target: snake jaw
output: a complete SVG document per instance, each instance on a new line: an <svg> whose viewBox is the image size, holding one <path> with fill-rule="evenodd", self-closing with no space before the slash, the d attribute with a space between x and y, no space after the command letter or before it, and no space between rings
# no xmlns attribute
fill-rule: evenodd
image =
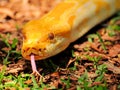
<svg viewBox="0 0 120 90"><path fill-rule="evenodd" d="M23 57L25 57L27 60L30 60L31 55L34 55L35 60L37 60L41 58L44 57L44 52L39 49L37 49L36 47L26 47L26 48L24 47L22 48L22 55L23 55ZM28 48L28 49L27 49Z"/></svg>
<svg viewBox="0 0 120 90"><path fill-rule="evenodd" d="M23 47L24 46L23 48L22 46L22 52L23 58L24 56L27 60L31 60L30 59L31 54L33 54L35 58L35 60L42 60L52 56L56 54L56 53L60 53L62 49L63 50L70 44L69 40L66 39L68 38L64 38L59 36L55 36L54 39L55 40L50 40L49 42L45 41L48 43L45 43L40 40L40 42L36 44L37 43L32 44L32 42L28 44L29 43L24 43Z"/></svg>

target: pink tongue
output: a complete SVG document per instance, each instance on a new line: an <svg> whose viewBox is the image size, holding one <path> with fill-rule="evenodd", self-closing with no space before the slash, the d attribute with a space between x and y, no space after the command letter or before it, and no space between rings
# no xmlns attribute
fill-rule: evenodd
<svg viewBox="0 0 120 90"><path fill-rule="evenodd" d="M33 72L37 71L35 60L33 53L31 56L31 64Z"/></svg>

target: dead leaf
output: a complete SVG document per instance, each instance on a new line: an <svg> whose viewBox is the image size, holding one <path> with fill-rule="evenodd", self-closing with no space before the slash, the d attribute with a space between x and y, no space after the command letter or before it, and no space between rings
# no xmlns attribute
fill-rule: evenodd
<svg viewBox="0 0 120 90"><path fill-rule="evenodd" d="M120 55L120 44L117 44L113 46L109 51L109 55L110 57L114 57L118 55L119 53Z"/></svg>
<svg viewBox="0 0 120 90"><path fill-rule="evenodd" d="M108 70L109 70L116 74L120 74L120 67L117 67L113 64L109 62L105 62L103 63L107 66Z"/></svg>

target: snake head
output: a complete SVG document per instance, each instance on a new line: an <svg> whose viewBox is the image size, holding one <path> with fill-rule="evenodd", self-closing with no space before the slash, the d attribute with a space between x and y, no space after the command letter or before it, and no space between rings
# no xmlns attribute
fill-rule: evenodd
<svg viewBox="0 0 120 90"><path fill-rule="evenodd" d="M24 27L22 31L24 39L23 38L22 53L23 57L29 60L30 60L31 53L32 54L34 55L36 60L40 60L45 59L51 56L55 55L60 52L62 51L70 44L69 40L70 34L70 30L69 32L70 28L69 25L67 23L63 23L53 20L52 20L53 22L48 23L48 21L46 22L43 20L35 20L28 22Z"/></svg>

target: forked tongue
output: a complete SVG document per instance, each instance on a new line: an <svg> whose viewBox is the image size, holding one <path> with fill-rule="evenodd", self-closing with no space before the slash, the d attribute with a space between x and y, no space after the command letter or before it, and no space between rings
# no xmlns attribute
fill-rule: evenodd
<svg viewBox="0 0 120 90"><path fill-rule="evenodd" d="M33 54L31 54L30 58L31 56L31 62L32 70L33 72L37 71L35 60L35 58Z"/></svg>

